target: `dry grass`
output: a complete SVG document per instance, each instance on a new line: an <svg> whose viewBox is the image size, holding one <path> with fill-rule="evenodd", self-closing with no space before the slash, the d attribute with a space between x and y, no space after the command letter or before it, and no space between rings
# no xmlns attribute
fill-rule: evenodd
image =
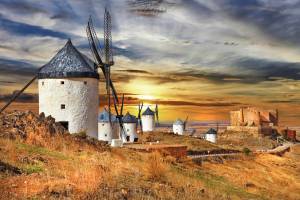
<svg viewBox="0 0 300 200"><path fill-rule="evenodd" d="M266 198L281 199L285 196L291 199L298 199L297 193L292 191L299 191L299 175L295 172L299 171L299 156L296 151L289 153L284 157L270 156L246 157L242 160L226 161L224 165L209 163L205 163L203 167L197 165L187 158L179 161L165 153L161 154L157 152L149 153L136 152L126 148L120 148L112 149L105 147L97 149L93 145L89 145L86 140L72 140L72 136L62 137L32 137L27 141L0 138L0 160L19 168L25 173L21 175L3 175L0 171L0 199L22 199L26 198L37 199L118 199L129 199L133 200L142 199L154 200L159 199L185 199L189 200L214 199L218 200L233 199L262 199ZM191 147L200 149L202 144L207 148L215 148L216 146L199 140L200 142L184 138L183 141ZM176 138L171 141L176 142L182 139ZM165 141L173 136L167 135ZM271 171L270 177L265 175ZM165 137L161 133L160 137Z"/></svg>
<svg viewBox="0 0 300 200"><path fill-rule="evenodd" d="M221 165L210 163L204 163L204 170L231 180L234 184L244 188L249 192L262 195L270 199L300 199L300 193L295 191L300 191L300 147L293 147L293 152L289 153L282 157L267 154L263 155L259 155L250 160L248 159L231 161Z"/></svg>
<svg viewBox="0 0 300 200"><path fill-rule="evenodd" d="M146 169L146 175L149 180L154 181L164 181L166 177L167 167L167 166L164 162L164 160L160 153L156 151L149 155L149 157L145 167Z"/></svg>
<svg viewBox="0 0 300 200"><path fill-rule="evenodd" d="M188 147L188 150L195 151L201 151L217 149L221 148L217 145L201 139L194 138L187 136L181 136L170 133L154 132L150 134L146 133L140 135L140 141L145 142L154 142L159 141L160 144L178 144L183 145Z"/></svg>

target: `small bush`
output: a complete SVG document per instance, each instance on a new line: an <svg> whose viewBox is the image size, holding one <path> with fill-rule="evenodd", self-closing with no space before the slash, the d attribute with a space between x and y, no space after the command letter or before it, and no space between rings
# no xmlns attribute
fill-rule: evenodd
<svg viewBox="0 0 300 200"><path fill-rule="evenodd" d="M26 174L38 173L43 171L43 169L40 165L34 164L35 165L30 164L28 165L26 165L23 169Z"/></svg>
<svg viewBox="0 0 300 200"><path fill-rule="evenodd" d="M243 153L248 156L251 152L251 150L250 149L245 147L244 149L243 147Z"/></svg>
<svg viewBox="0 0 300 200"><path fill-rule="evenodd" d="M74 136L85 139L87 138L87 135L85 131L81 131L81 132L73 134Z"/></svg>

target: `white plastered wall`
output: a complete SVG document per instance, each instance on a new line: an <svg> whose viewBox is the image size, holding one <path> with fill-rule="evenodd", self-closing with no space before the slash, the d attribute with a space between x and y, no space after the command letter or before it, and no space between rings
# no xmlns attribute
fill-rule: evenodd
<svg viewBox="0 0 300 200"><path fill-rule="evenodd" d="M97 120L99 104L98 89L98 79L92 78L66 78L62 79L38 79L39 97L39 113L43 112L47 115L50 115L55 118L56 121L68 121L68 129L70 133L86 132L86 134L97 139L98 135L98 124ZM65 109L60 108L63 103L65 105Z"/></svg>
<svg viewBox="0 0 300 200"><path fill-rule="evenodd" d="M212 143L216 143L217 137L217 135L215 134L206 134L205 136L206 140L212 142Z"/></svg>
<svg viewBox="0 0 300 200"><path fill-rule="evenodd" d="M113 128L112 130L111 125L109 122L98 122L98 140L106 141L110 143L111 143L112 139L118 139L119 137L119 124L115 122L112 122Z"/></svg>
<svg viewBox="0 0 300 200"><path fill-rule="evenodd" d="M173 124L173 132L174 134L183 135L184 131L184 126L179 124Z"/></svg>
<svg viewBox="0 0 300 200"><path fill-rule="evenodd" d="M155 124L154 120L154 116L152 115L142 115L142 126L143 132L149 132L154 131Z"/></svg>
<svg viewBox="0 0 300 200"><path fill-rule="evenodd" d="M126 134L126 136L129 136L130 140L130 142L134 142L134 139L137 138L138 138L137 132L137 128L136 123L125 123L123 124L124 126L124 130ZM128 141L123 141L126 142Z"/></svg>

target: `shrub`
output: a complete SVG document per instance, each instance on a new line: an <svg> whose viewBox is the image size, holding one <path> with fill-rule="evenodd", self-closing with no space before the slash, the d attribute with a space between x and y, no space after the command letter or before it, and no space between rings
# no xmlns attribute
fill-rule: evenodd
<svg viewBox="0 0 300 200"><path fill-rule="evenodd" d="M81 131L81 132L73 134L74 136L85 139L86 137L87 139L87 135L85 131Z"/></svg>
<svg viewBox="0 0 300 200"><path fill-rule="evenodd" d="M147 178L154 181L163 181L166 177L167 166L166 166L160 153L156 151L156 152L151 153L148 159L148 164L147 162L146 170Z"/></svg>
<svg viewBox="0 0 300 200"><path fill-rule="evenodd" d="M248 148L246 147L244 148L243 149L243 153L248 156L251 152L252 151Z"/></svg>

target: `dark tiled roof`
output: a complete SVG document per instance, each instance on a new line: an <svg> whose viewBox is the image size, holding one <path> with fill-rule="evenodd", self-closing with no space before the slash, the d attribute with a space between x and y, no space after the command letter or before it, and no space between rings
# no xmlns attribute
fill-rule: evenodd
<svg viewBox="0 0 300 200"><path fill-rule="evenodd" d="M109 112L105 109L99 114L98 118L98 122L109 122ZM116 116L111 113L111 122L117 122L117 120Z"/></svg>
<svg viewBox="0 0 300 200"><path fill-rule="evenodd" d="M64 47L45 65L41 69L38 74L38 78L40 79L45 78L56 78L79 77L86 77L95 78L99 79L99 75L95 69L94 68L94 63L84 55L79 52L73 45L70 39L68 41Z"/></svg>
<svg viewBox="0 0 300 200"><path fill-rule="evenodd" d="M211 128L207 131L206 135L207 134L217 134L217 131L215 129Z"/></svg>
<svg viewBox="0 0 300 200"><path fill-rule="evenodd" d="M148 107L147 108L142 114L143 115L153 115L156 113L153 111Z"/></svg>
<svg viewBox="0 0 300 200"><path fill-rule="evenodd" d="M180 119L178 119L172 124L177 125L184 125L184 122Z"/></svg>
<svg viewBox="0 0 300 200"><path fill-rule="evenodd" d="M137 123L137 120L135 116L130 114L128 111L125 116L123 118L123 123Z"/></svg>

